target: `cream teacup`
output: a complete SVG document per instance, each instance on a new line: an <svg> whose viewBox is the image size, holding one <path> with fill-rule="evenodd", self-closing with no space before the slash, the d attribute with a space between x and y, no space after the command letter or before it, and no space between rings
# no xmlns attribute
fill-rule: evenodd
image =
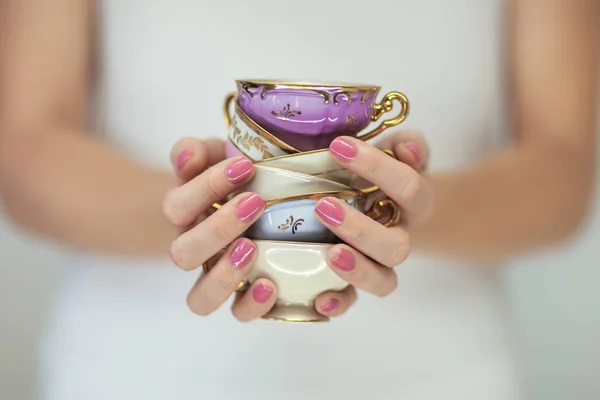
<svg viewBox="0 0 600 400"><path fill-rule="evenodd" d="M308 322L325 321L329 319L315 311L315 300L319 294L328 291L341 291L347 287L348 283L339 277L326 262L326 253L334 244L285 242L281 241L253 240L257 248L257 257L246 278L248 285L259 278L268 278L276 284L278 289L278 295L275 307L264 317L289 322Z"/></svg>
<svg viewBox="0 0 600 400"><path fill-rule="evenodd" d="M284 197L304 195L325 192L344 192L351 191L350 187L341 183L301 173L255 164L255 174L252 180L247 183L238 190L234 194L240 193L245 191L256 192L265 200L278 199Z"/></svg>
<svg viewBox="0 0 600 400"><path fill-rule="evenodd" d="M226 144L226 157L228 158L240 155L245 155L253 161L261 160L300 152L274 136L257 124L240 109L236 104L234 113L229 126L229 132Z"/></svg>

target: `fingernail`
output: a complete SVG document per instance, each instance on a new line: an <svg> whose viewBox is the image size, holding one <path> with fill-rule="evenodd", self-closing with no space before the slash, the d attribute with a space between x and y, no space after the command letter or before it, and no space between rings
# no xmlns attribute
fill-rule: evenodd
<svg viewBox="0 0 600 400"><path fill-rule="evenodd" d="M183 150L179 155L177 159L177 169L180 170L184 167L185 163L192 157L193 157L193 152L190 150Z"/></svg>
<svg viewBox="0 0 600 400"><path fill-rule="evenodd" d="M241 240L235 247L231 253L230 258L230 262L233 268L240 269L246 266L250 261L255 251L255 247L249 242L245 240Z"/></svg>
<svg viewBox="0 0 600 400"><path fill-rule="evenodd" d="M348 251L344 249L339 249L338 253L330 260L331 264L337 268L345 272L349 272L355 269L355 260L353 254Z"/></svg>
<svg viewBox="0 0 600 400"><path fill-rule="evenodd" d="M331 144L329 148L330 152L339 159L346 161L350 161L354 159L357 154L357 150L355 146L350 142L344 138L338 136Z"/></svg>
<svg viewBox="0 0 600 400"><path fill-rule="evenodd" d="M321 311L326 312L331 312L338 308L339 306L339 300L334 298L330 298L325 305L321 307Z"/></svg>
<svg viewBox="0 0 600 400"><path fill-rule="evenodd" d="M257 285L254 289L252 294L255 301L259 303L265 303L271 296L273 292L273 289L261 283Z"/></svg>
<svg viewBox="0 0 600 400"><path fill-rule="evenodd" d="M344 217L344 213L340 206L336 204L332 201L328 199L323 199L325 200L320 201L316 207L315 212L326 222L331 225L335 226L339 226L343 223Z"/></svg>
<svg viewBox="0 0 600 400"><path fill-rule="evenodd" d="M418 163L420 163L422 158L421 152L419 148L415 143L411 142L405 142L404 144L406 148L410 150L414 155L415 156Z"/></svg>
<svg viewBox="0 0 600 400"><path fill-rule="evenodd" d="M236 215L238 219L244 222L250 220L257 214L265 207L265 203L263 199L256 193L252 193L245 199L238 204L236 211Z"/></svg>
<svg viewBox="0 0 600 400"><path fill-rule="evenodd" d="M235 184L239 183L243 181L252 173L254 168L252 163L249 159L245 158L241 158L231 163L227 168L225 172L227 178L231 183Z"/></svg>

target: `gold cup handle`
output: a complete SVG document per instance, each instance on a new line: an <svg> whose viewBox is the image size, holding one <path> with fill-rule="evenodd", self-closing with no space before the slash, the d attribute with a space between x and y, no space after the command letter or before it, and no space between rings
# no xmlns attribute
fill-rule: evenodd
<svg viewBox="0 0 600 400"><path fill-rule="evenodd" d="M230 113L231 105L231 104L235 99L238 93L234 92L230 92L232 93L227 94L224 100L223 108L223 112L227 128L229 129L232 123L232 117Z"/></svg>
<svg viewBox="0 0 600 400"><path fill-rule="evenodd" d="M393 108L393 101L395 100L399 102L401 106L400 112L396 117L384 121L376 128L370 132L356 137L364 142L375 137L390 127L396 126L405 120L409 113L410 109L410 104L408 98L403 94L399 92L391 92L386 94L380 103L375 104L371 118L373 122L377 121L384 114L391 111Z"/></svg>
<svg viewBox="0 0 600 400"><path fill-rule="evenodd" d="M391 198L386 198L378 200L371 207L365 214L374 220L378 220L380 218L385 215L386 209L390 215L387 221L383 222L379 222L383 225L387 227L391 227L396 225L400 222L401 214L400 208Z"/></svg>

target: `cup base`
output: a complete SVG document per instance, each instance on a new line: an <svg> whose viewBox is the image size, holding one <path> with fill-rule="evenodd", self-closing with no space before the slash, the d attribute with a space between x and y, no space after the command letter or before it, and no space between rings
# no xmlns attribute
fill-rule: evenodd
<svg viewBox="0 0 600 400"><path fill-rule="evenodd" d="M320 314L314 309L314 304L306 305L278 305L276 304L266 315L262 317L264 319L282 322L302 323L311 322L328 322L330 318Z"/></svg>

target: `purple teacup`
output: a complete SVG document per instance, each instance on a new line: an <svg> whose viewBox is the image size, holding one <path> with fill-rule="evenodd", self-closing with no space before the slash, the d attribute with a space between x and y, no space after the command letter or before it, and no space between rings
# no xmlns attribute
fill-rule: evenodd
<svg viewBox="0 0 600 400"><path fill-rule="evenodd" d="M360 85L281 82L266 80L237 80L237 93L226 98L225 108L228 109L230 102L236 98L239 106L251 119L282 141L301 151L306 151L325 148L339 135L355 136L363 140L368 140L376 136L388 128L400 124L409 114L409 100L400 92L391 92L385 95L380 103L375 102L380 89L378 86ZM371 122L379 120L382 115L393 110L393 100L398 100L401 106L400 112L394 118L386 120L373 130L359 135L360 131L366 128Z"/></svg>

